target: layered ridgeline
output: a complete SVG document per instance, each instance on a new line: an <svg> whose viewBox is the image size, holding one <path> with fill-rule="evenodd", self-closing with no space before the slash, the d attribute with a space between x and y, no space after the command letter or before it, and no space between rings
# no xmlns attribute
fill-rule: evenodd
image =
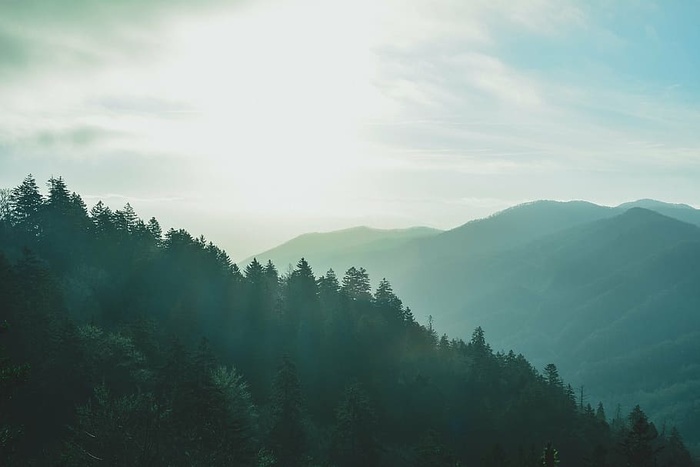
<svg viewBox="0 0 700 467"><path fill-rule="evenodd" d="M88 211L78 194L70 193L61 179L50 179L48 196L43 196L30 176L20 186L0 196L0 460L3 465L215 466L246 465L534 466L555 465L557 456L568 466L688 466L693 464L677 430L652 424L637 406L627 415L579 402L552 362L538 372L521 354L493 352L480 328L466 334L439 337L432 327L419 324L385 280L372 292L366 272L352 268L341 280L332 273L317 275L303 259L287 274L280 275L274 265L254 261L241 271L218 246L174 228L163 235L156 219L143 222L129 206L114 211L100 202Z"/></svg>
<svg viewBox="0 0 700 467"><path fill-rule="evenodd" d="M374 255L403 246L414 240L433 237L443 231L426 227L415 227L404 229L376 229L363 226L324 233L306 233L256 256L258 261L265 263L270 261L282 268L295 265L302 256L321 270L326 271L332 267L339 271L344 271L357 264L357 260L361 258L370 258ZM255 257L251 257L238 263L244 266L250 263Z"/></svg>
<svg viewBox="0 0 700 467"><path fill-rule="evenodd" d="M517 348L538 366L556 360L561 371L576 386L584 385L584 397L628 408L640 400L659 424L678 425L700 453L700 412L697 396L700 392L700 231L700 211L687 206L643 200L611 208L584 202L563 203L544 201L521 205L443 233L356 259L358 264L369 264L374 275L390 278L396 290L422 319L424 313L433 313L436 328L461 334L478 325L485 328L495 349Z"/></svg>

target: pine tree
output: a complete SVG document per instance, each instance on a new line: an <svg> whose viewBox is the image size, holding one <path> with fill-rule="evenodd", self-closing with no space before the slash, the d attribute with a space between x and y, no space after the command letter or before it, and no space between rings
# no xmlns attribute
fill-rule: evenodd
<svg viewBox="0 0 700 467"><path fill-rule="evenodd" d="M478 326L473 333L469 344L470 348L474 350L477 354L482 354L491 353L491 349L489 345L486 341L484 332L482 328Z"/></svg>
<svg viewBox="0 0 700 467"><path fill-rule="evenodd" d="M374 296L374 303L390 320L401 321L403 320L403 308L402 301L395 295L389 282L385 277L380 282Z"/></svg>
<svg viewBox="0 0 700 467"><path fill-rule="evenodd" d="M151 217L151 218L146 225L146 228L151 235L154 240L155 240L156 244L160 244L162 240L162 231L161 227L159 223L155 217Z"/></svg>
<svg viewBox="0 0 700 467"><path fill-rule="evenodd" d="M258 439L257 410L252 400L248 387L242 376L233 369L228 369L221 366L212 371L211 376L213 387L219 399L221 414L220 424L217 433L222 438L221 447L225 454L219 459L227 465L254 465L259 447ZM224 465L216 463L211 465Z"/></svg>
<svg viewBox="0 0 700 467"><path fill-rule="evenodd" d="M113 219L113 214L110 208L101 201L98 202L90 211L90 216L94 226L95 233L99 239L106 239L111 238L112 233L115 231L115 227Z"/></svg>
<svg viewBox="0 0 700 467"><path fill-rule="evenodd" d="M9 224L11 220L11 215L12 213L10 200L11 198L11 190L7 188L0 188L0 223L5 223Z"/></svg>
<svg viewBox="0 0 700 467"><path fill-rule="evenodd" d="M40 194L35 178L30 173L20 185L11 191L10 202L12 225L16 227L30 238L37 238L41 233L40 216L44 203L44 197Z"/></svg>
<svg viewBox="0 0 700 467"><path fill-rule="evenodd" d="M251 326L254 332L259 332L264 323L264 306L267 296L265 272L263 266L255 257L245 269L246 291L245 311L249 326Z"/></svg>
<svg viewBox="0 0 700 467"><path fill-rule="evenodd" d="M294 330L302 320L309 322L314 322L319 319L319 314L320 310L318 296L318 290L316 279L310 266L304 258L302 257L288 279L286 291L287 308L286 310L289 326Z"/></svg>
<svg viewBox="0 0 700 467"><path fill-rule="evenodd" d="M21 435L22 431L21 427L13 426L9 424L5 417L7 409L20 385L26 381L30 369L29 365L16 365L10 362L9 358L5 356L3 348L0 347L0 459L9 459L13 451L14 444ZM6 321L0 324L0 335L4 335L7 331L9 327ZM0 260L5 259L0 255Z"/></svg>
<svg viewBox="0 0 700 467"><path fill-rule="evenodd" d="M598 406L597 407L595 415L597 420L606 425L607 425L607 421L605 411L602 402L599 402Z"/></svg>
<svg viewBox="0 0 700 467"><path fill-rule="evenodd" d="M620 404L617 404L615 414L610 424L611 432L616 436L620 436L624 432L627 427L627 421L623 418L621 406Z"/></svg>
<svg viewBox="0 0 700 467"><path fill-rule="evenodd" d="M323 308L326 313L333 313L337 311L339 303L340 284L333 269L329 269L326 274L320 277L317 281L317 285L320 301Z"/></svg>
<svg viewBox="0 0 700 467"><path fill-rule="evenodd" d="M266 288L269 294L273 296L273 298L277 294L279 286L279 274L277 269L270 259L269 259L264 268L264 273Z"/></svg>
<svg viewBox="0 0 700 467"><path fill-rule="evenodd" d="M338 464L342 466L369 466L376 465L378 460L377 443L375 439L375 433L376 416L367 395L360 385L356 383L347 387L343 397L336 411L336 431L334 456Z"/></svg>
<svg viewBox="0 0 700 467"><path fill-rule="evenodd" d="M621 444L627 463L628 467L653 467L655 464L656 453L652 443L657 438L658 434L653 424L649 422L647 416L637 404L629 416L630 429Z"/></svg>
<svg viewBox="0 0 700 467"><path fill-rule="evenodd" d="M277 461L277 465L294 467L300 465L306 449L306 436L302 421L303 415L303 403L300 385L295 366L289 358L285 356L281 363L273 385L272 408L272 425L269 435L269 441Z"/></svg>
<svg viewBox="0 0 700 467"><path fill-rule="evenodd" d="M453 455L441 441L441 435L434 430L430 430L422 436L415 450L416 454L414 464L421 467L441 467L454 466L456 462Z"/></svg>
<svg viewBox="0 0 700 467"><path fill-rule="evenodd" d="M541 467L554 467L558 465L560 461L559 460L559 455L557 450L553 446L551 442L548 442L544 448L541 458Z"/></svg>
<svg viewBox="0 0 700 467"><path fill-rule="evenodd" d="M71 207L71 196L62 177L55 178L51 177L48 182L49 192L46 202L46 206L53 210L56 213L63 216L67 215Z"/></svg>
<svg viewBox="0 0 700 467"><path fill-rule="evenodd" d="M349 298L356 300L370 301L372 298L370 280L366 270L363 267L358 269L353 266L347 270L342 280L342 292Z"/></svg>
<svg viewBox="0 0 700 467"><path fill-rule="evenodd" d="M673 427L670 434L667 445L667 450L663 453L666 460L664 467L693 467L693 462L692 457L687 449L679 432L676 427Z"/></svg>
<svg viewBox="0 0 700 467"><path fill-rule="evenodd" d="M563 381L559 375L558 370L555 364L551 363L545 366L544 375L547 382L551 387L560 388L563 386Z"/></svg>
<svg viewBox="0 0 700 467"><path fill-rule="evenodd" d="M484 467L510 467L506 453L500 443L498 443L491 448L484 458L482 465ZM446 464L440 464L443 465L448 465Z"/></svg>

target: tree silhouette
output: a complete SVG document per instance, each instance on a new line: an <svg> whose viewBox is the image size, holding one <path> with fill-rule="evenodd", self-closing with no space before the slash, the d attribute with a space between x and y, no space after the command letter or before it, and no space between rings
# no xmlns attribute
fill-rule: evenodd
<svg viewBox="0 0 700 467"><path fill-rule="evenodd" d="M274 382L272 400L272 425L269 435L270 445L277 460L278 465L291 467L300 465L304 453L306 449L306 438L302 420L303 414L303 406L301 390L295 366L288 357L283 357L280 367Z"/></svg>
<svg viewBox="0 0 700 467"><path fill-rule="evenodd" d="M541 458L541 467L554 467L559 465L559 455L557 450L553 446L551 442L548 442L545 446Z"/></svg>

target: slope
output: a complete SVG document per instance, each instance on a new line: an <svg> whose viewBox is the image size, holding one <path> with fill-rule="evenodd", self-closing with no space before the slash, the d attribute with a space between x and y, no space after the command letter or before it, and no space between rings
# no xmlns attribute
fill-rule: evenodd
<svg viewBox="0 0 700 467"><path fill-rule="evenodd" d="M380 251L387 251L401 246L413 240L432 237L441 233L441 230L425 227L415 227L404 229L377 229L362 226L336 231L321 233L308 233L299 236L274 248L243 260L242 265L246 265L255 258L264 263L270 260L279 267L285 268L289 265L295 266L301 257L305 258L319 271L325 271L332 267L341 271L354 264L354 260L370 257Z"/></svg>
<svg viewBox="0 0 700 467"><path fill-rule="evenodd" d="M476 325L484 326L498 349L519 348L538 366L555 360L564 374L576 382L586 381L593 395L608 402L629 404L632 399L645 401L656 418L679 425L696 446L700 438L700 412L693 406L695 397L684 397L700 386L700 362L697 339L700 328L700 287L700 228L645 209L633 208L615 217L594 222L542 238L522 247L474 258L470 261L436 265L422 269L420 277L406 278L405 290L431 290L433 298L420 298L417 291L406 299L418 309L430 309L438 297L453 294L442 302L444 313L436 317L436 327L461 336Z"/></svg>

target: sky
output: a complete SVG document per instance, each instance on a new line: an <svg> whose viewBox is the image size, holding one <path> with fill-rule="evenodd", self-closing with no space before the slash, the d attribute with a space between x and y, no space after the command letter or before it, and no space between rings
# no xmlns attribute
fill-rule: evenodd
<svg viewBox="0 0 700 467"><path fill-rule="evenodd" d="M157 217L165 228L180 227L214 241L238 261L305 232L333 230L362 224L386 229L422 225L446 229L525 201L583 199L609 206L645 197L700 206L700 2L696 0L409 0L267 0L112 0L0 0L0 187L14 187L31 172L42 186L52 176L60 176L92 207L99 199L116 209L129 202L143 218Z"/></svg>

